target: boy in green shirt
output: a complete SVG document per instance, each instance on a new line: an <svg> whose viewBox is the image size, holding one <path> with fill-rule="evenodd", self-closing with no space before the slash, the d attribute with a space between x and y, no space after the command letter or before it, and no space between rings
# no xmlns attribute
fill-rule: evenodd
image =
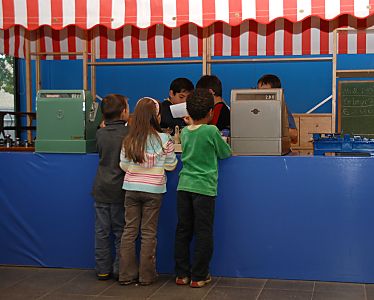
<svg viewBox="0 0 374 300"><path fill-rule="evenodd" d="M190 94L187 99L187 110L193 124L184 128L181 133L182 155L183 167L179 175L177 206L178 221L175 241L176 285L189 285L193 287L202 287L211 281L209 273L209 266L213 251L213 227L215 200L217 193L218 169L218 159L223 159L231 156L230 146L223 140L217 127L213 125L207 125L213 117L214 97L207 89L196 89L194 93ZM195 246L192 265L190 263L190 257L189 248L193 235L195 235Z"/></svg>

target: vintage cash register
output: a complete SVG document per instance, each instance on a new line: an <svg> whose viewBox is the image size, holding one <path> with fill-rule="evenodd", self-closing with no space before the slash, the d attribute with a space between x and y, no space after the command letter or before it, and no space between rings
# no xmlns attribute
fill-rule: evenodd
<svg viewBox="0 0 374 300"><path fill-rule="evenodd" d="M36 103L37 123L37 134L35 144L35 152L58 153L87 153L96 151L96 131L101 121L101 112L98 104L93 98L90 92L83 90L40 90L37 95Z"/></svg>
<svg viewBox="0 0 374 300"><path fill-rule="evenodd" d="M288 132L289 128L287 111L285 103L282 89L234 89L231 93L231 146L234 155L282 155L290 152L290 141Z"/></svg>

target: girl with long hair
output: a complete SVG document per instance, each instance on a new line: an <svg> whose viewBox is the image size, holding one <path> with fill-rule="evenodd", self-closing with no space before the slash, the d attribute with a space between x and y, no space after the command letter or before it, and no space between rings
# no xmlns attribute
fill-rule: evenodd
<svg viewBox="0 0 374 300"><path fill-rule="evenodd" d="M156 266L157 224L163 195L166 191L166 178L165 171L173 171L178 163L174 151L174 145L169 135L161 132L160 123L160 103L152 98L146 97L140 99L136 105L128 135L124 138L120 159L120 166L126 173L124 180L123 187L126 191L125 202L125 225L121 242L119 283L125 285L138 282L142 285L149 285L157 279ZM136 255L136 240L139 234L139 228L141 237L141 247L139 259L139 264Z"/></svg>

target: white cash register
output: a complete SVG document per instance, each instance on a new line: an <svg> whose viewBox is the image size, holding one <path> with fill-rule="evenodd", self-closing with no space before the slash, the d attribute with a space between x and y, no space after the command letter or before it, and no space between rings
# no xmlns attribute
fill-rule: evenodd
<svg viewBox="0 0 374 300"><path fill-rule="evenodd" d="M231 146L234 155L280 155L287 154L290 150L290 141L288 131L289 127L288 122L288 116L283 94L283 89L234 89L231 93Z"/></svg>

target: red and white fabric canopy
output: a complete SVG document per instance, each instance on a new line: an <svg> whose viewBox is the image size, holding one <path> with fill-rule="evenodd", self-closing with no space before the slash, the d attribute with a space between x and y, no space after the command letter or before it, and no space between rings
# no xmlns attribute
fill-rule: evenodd
<svg viewBox="0 0 374 300"><path fill-rule="evenodd" d="M374 13L374 1L370 0L1 0L0 5L0 29L7 29L16 25L20 25L29 30L34 30L45 24L55 29L61 29L70 25L75 25L83 29L90 29L97 25L102 25L111 29L117 29L126 25L131 25L141 28L147 28L157 24L161 24L172 28L181 26L188 23L193 23L200 27L206 27L218 21L224 22L232 26L236 26L246 20L254 20L259 23L267 24L279 18L283 18L292 22L297 22L311 16L315 16L325 20L331 20L343 14L348 14L360 18L364 18Z"/></svg>
<svg viewBox="0 0 374 300"><path fill-rule="evenodd" d="M210 34L213 42L212 55L225 56L232 56L328 54L332 52L332 33L334 29L344 27L363 29L374 26L374 0L0 0L0 52L18 57L24 57L24 50L26 31L31 41L31 51L35 51L37 35L40 40L41 52L74 52L83 50L82 43L88 35L95 40L97 58L147 58L194 57L202 55L202 46L203 28L210 26ZM339 53L374 53L374 36L372 31L345 32L339 39ZM75 57L55 56L46 58L59 59L74 59Z"/></svg>

